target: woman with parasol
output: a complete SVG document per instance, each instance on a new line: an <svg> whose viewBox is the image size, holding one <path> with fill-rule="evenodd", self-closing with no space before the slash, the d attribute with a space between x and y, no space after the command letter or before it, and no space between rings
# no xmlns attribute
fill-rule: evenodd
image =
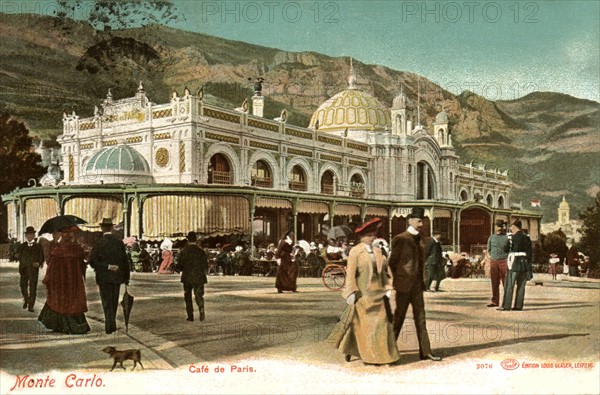
<svg viewBox="0 0 600 395"><path fill-rule="evenodd" d="M85 253L83 249L75 240L75 232L80 231L76 225L65 223L55 230L60 234L59 242L54 242L49 245L49 254L47 260L47 269L46 274L42 282L47 286L47 300L38 318L46 327L55 331L70 334L84 334L91 331L84 314L87 310L87 305L84 280L85 265L84 261Z"/></svg>

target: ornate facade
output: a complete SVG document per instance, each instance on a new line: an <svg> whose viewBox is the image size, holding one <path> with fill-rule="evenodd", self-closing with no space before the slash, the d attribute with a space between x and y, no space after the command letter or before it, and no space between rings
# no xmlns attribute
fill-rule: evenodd
<svg viewBox="0 0 600 395"><path fill-rule="evenodd" d="M21 231L27 225L40 223L49 216L60 214L77 214L92 224L107 215L123 225L125 234L151 239L178 236L192 230L208 235L245 234L252 239L257 232L276 240L287 227L295 227L302 238L315 238L323 227L362 221L374 215L386 219L388 238L404 229L406 215L414 205L426 207L428 232L433 226L442 230L444 243L465 251L486 241L495 220L510 221L515 215L523 219L533 239L537 241L540 215L519 211L511 206L511 186L506 173L477 166L460 164L453 143L447 113L440 112L433 123L433 131L421 126L417 107L402 93L394 99L390 110L369 94L356 88L351 75L348 88L329 99L316 110L307 128L287 124L286 110L274 120L263 118L264 98L258 81L251 101L232 111L206 103L201 90L195 95L186 88L182 96L174 91L169 103L156 105L147 98L141 82L134 97L114 101L110 92L92 117L81 118L74 113L63 117L63 134L58 137L61 148L63 180L47 177L45 186L16 191L2 198L9 206L9 229Z"/></svg>

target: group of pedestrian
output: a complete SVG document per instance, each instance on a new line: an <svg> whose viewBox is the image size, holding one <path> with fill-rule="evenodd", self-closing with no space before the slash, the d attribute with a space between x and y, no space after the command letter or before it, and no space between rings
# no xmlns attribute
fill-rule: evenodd
<svg viewBox="0 0 600 395"><path fill-rule="evenodd" d="M439 361L443 358L433 355L426 326L425 309L423 293L426 289L424 277L426 268L425 253L425 246L420 233L423 226L424 208L413 208L407 220L409 225L406 231L392 238L390 256L386 259L380 248L372 246L382 220L376 218L357 228L355 232L360 238L360 242L351 250L348 258L346 284L342 293L348 305L341 318L327 340L337 346L344 355L347 362L357 357L367 364L395 364L400 358L396 343L404 323L408 307L412 306L413 316L417 332L420 359L425 360Z"/></svg>
<svg viewBox="0 0 600 395"><path fill-rule="evenodd" d="M517 218L510 226L510 233L505 233L503 221L495 222L495 233L488 238L487 247L489 255L492 292L492 300L486 307L496 307L500 311L519 311L523 309L526 283L533 278L532 269L532 244L529 236L522 231L522 222ZM500 307L499 285L503 284L504 292L501 306Z"/></svg>

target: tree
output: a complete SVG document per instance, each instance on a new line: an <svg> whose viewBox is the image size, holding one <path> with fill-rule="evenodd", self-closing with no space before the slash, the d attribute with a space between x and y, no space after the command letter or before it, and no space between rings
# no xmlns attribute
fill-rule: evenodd
<svg viewBox="0 0 600 395"><path fill-rule="evenodd" d="M587 208L585 212L579 214L580 219L583 221L582 227L579 231L582 235L577 247L581 252L590 257L591 266L590 271L598 272L600 268L600 192L598 192L593 206Z"/></svg>
<svg viewBox="0 0 600 395"><path fill-rule="evenodd" d="M5 105L0 103L0 170L0 194L4 194L13 190L14 188L27 186L30 179L38 179L45 173L45 169L40 165L41 159L40 155L34 152L32 145L32 139L26 126L21 122L12 118L11 117L8 110Z"/></svg>

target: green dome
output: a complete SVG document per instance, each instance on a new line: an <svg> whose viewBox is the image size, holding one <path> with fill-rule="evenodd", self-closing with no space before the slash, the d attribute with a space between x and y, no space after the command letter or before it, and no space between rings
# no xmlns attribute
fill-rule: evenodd
<svg viewBox="0 0 600 395"><path fill-rule="evenodd" d="M86 168L86 172L121 171L131 173L150 173L150 168L147 161L139 152L127 145L122 144L112 147L103 148L92 157L87 164Z"/></svg>

